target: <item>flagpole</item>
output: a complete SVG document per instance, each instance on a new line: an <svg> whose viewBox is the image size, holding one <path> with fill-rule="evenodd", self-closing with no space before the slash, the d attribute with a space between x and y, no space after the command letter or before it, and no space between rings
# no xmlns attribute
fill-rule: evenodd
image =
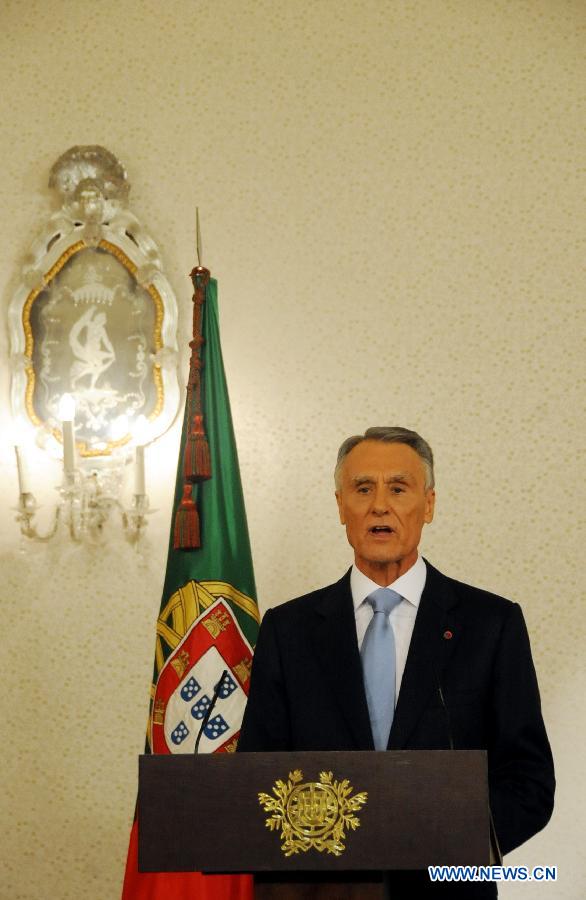
<svg viewBox="0 0 586 900"><path fill-rule="evenodd" d="M196 267L190 272L194 290L193 330L189 376L175 486L174 509L166 571L157 626L155 656L149 720L147 753L191 753L195 742L193 703L181 696L181 688L191 668L201 682L203 692L211 697L219 678L205 650L211 633L202 617L221 622L220 642L231 679L241 687L233 698L241 697L236 707L219 696L223 716L228 715L230 731L216 737L204 733L205 752L230 753L236 749L245 697L248 693L253 649L257 634L259 617L245 510L218 327L217 284L203 264L201 233L198 227ZM196 872L140 872L138 866L138 820L135 816L130 839L122 900L194 900L253 900L253 884L251 875L206 875ZM205 423L214 477L199 487L194 484L204 476L200 470L186 479L184 446L200 441L195 426ZM201 538L196 500L203 518ZM182 723L190 740L176 726ZM172 836L161 834L161 841L173 840ZM206 365L204 379L200 380L204 360ZM182 705L177 719L175 703ZM197 455L192 447L191 460Z"/></svg>

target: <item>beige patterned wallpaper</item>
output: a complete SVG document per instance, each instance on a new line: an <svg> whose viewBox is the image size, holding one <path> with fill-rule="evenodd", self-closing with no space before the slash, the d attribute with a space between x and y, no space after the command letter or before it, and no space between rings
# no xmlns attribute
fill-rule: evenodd
<svg viewBox="0 0 586 900"><path fill-rule="evenodd" d="M584 766L584 618L580 556L584 545L583 161L586 6L582 0L261 0L77 2L73 0L4 0L0 5L1 292L6 309L30 238L53 202L46 185L50 164L73 143L101 143L118 155L129 169L133 208L161 245L167 272L180 300L182 346L188 341L195 205L201 208L206 262L219 280L222 332L262 609L338 577L351 559L333 502L332 463L340 439L371 424L399 423L419 429L436 449L438 477L437 516L425 539L425 553L441 570L521 601L528 620L559 777L558 806L548 829L510 857L512 862L558 864L557 886L524 886L524 897L575 900L583 896ZM0 897L4 900L108 900L118 898L136 787L136 757L142 746L178 439L175 427L146 457L153 506L148 551L142 560L125 548L115 527L103 552L56 546L21 546L12 508L17 499L9 407L8 337L5 315L1 325L0 398L0 546L2 633L2 850ZM39 495L50 501L59 471L39 454L33 460ZM516 897L514 886L503 886L501 897Z"/></svg>

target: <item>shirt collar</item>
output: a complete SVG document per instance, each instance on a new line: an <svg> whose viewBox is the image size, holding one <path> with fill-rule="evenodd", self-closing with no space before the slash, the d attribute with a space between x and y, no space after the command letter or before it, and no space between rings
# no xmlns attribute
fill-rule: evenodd
<svg viewBox="0 0 586 900"><path fill-rule="evenodd" d="M397 579L387 586L399 594L417 609L419 604L426 580L427 571L424 559L419 554L413 566ZM350 577L350 585L355 611L363 603L367 596L380 587L363 573L353 564Z"/></svg>

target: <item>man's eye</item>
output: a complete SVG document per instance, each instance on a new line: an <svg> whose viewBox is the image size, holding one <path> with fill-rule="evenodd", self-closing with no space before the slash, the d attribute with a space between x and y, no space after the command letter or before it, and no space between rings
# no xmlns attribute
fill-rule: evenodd
<svg viewBox="0 0 586 900"><path fill-rule="evenodd" d="M398 486L394 486L391 488L391 492L395 494L399 494L404 493L405 489L402 487Z"/></svg>
<svg viewBox="0 0 586 900"><path fill-rule="evenodd" d="M370 487L367 485L362 485L357 488L357 492L364 494L368 493L370 491Z"/></svg>

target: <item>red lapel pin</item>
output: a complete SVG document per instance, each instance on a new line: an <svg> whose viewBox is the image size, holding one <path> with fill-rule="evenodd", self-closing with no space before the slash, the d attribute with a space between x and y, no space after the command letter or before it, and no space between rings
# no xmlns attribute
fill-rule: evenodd
<svg viewBox="0 0 586 900"><path fill-rule="evenodd" d="M443 634L443 638L446 640L450 640L453 636L453 632L452 631L448 629L449 630L445 630Z"/></svg>

